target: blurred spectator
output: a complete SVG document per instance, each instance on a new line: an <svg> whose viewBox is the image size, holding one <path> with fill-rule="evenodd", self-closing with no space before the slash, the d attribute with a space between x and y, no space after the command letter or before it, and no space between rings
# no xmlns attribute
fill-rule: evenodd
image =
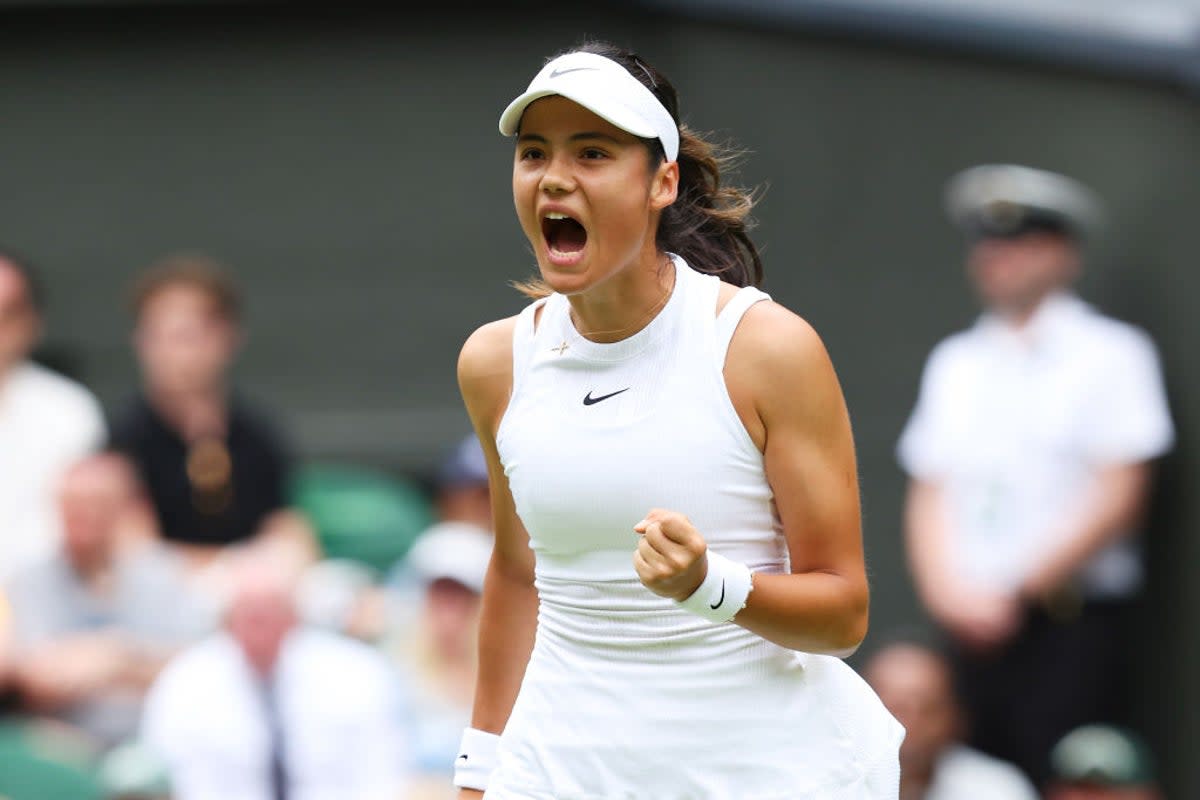
<svg viewBox="0 0 1200 800"><path fill-rule="evenodd" d="M0 579L17 566L55 551L61 527L54 501L55 485L66 465L102 444L105 434L102 408L93 395L82 385L31 361L30 356L40 336L42 324L41 294L28 264L16 255L0 251Z"/></svg>
<svg viewBox="0 0 1200 800"><path fill-rule="evenodd" d="M492 527L492 521L487 468L482 448L476 436L470 433L458 443L441 464L437 473L434 497L435 509L438 519L442 521L459 521L472 523L490 531Z"/></svg>
<svg viewBox="0 0 1200 800"><path fill-rule="evenodd" d="M453 769L463 729L470 723L477 668L476 642L480 599L493 541L490 531L467 522L441 522L431 527L415 541L404 562L420 588L418 616L384 647L398 662L406 691L406 724L415 749L414 759L417 778L408 800L434 800L457 796L452 783Z"/></svg>
<svg viewBox="0 0 1200 800"><path fill-rule="evenodd" d="M183 652L169 664L151 690L144 715L141 741L167 767L174 800L301 798L308 800L389 800L401 796L407 774L398 711L398 682L394 670L377 650L359 641L300 623L294 602L298 572L276 559L269 548L251 546L227 555L229 600L222 630Z"/></svg>
<svg viewBox="0 0 1200 800"><path fill-rule="evenodd" d="M288 507L287 492L291 458L277 428L231 386L230 370L243 338L240 326L242 302L234 282L222 266L206 258L186 255L169 257L146 270L133 286L134 344L142 376L142 391L115 417L111 444L134 458L148 486L163 536L204 560L224 546L265 535L308 562L316 557L315 535L304 517Z"/></svg>
<svg viewBox="0 0 1200 800"><path fill-rule="evenodd" d="M1171 448L1173 432L1155 345L1143 330L1103 315L1079 298L1072 287L1082 270L1084 238L1098 223L1098 204L1090 190L1066 176L1014 165L985 165L962 172L948 184L949 214L968 236L968 272L986 311L974 326L939 343L926 363L918 400L898 445L899 459L911 478L906 511L910 564L919 595L932 617L951 638L958 683L972 723L971 742L980 749L1020 765L1039 785L1048 777L1050 748L1067 730L1086 721L1120 718L1126 698L1126 615L1142 581L1142 566L1135 540L1152 480L1151 463Z"/></svg>
<svg viewBox="0 0 1200 800"><path fill-rule="evenodd" d="M906 731L900 752L901 776L900 800L1037 800L1039 794L1027 777L1015 766L972 749L962 743L967 723L954 690L950 666L938 650L916 638L897 638L890 640L874 652L863 667L863 675Z"/></svg>
<svg viewBox="0 0 1200 800"><path fill-rule="evenodd" d="M60 483L59 502L65 527L61 550L12 574L5 588L11 611L14 684L23 710L48 715L80 728L100 751L112 747L136 731L144 692L174 650L208 632L214 621L213 609L198 594L188 592L181 562L145 527L150 518L133 468L123 456L97 452L71 465Z"/></svg>
<svg viewBox="0 0 1200 800"><path fill-rule="evenodd" d="M1047 800L1161 800L1154 761L1147 743L1133 731L1119 726L1100 724L1089 724L1073 730L1057 743L1051 755L1052 773L1051 784L1046 796Z"/></svg>
<svg viewBox="0 0 1200 800"><path fill-rule="evenodd" d="M301 577L298 589L298 609L301 617L306 623L375 644L386 634L388 611L386 594L374 569L360 561L344 558L326 558L306 568Z"/></svg>

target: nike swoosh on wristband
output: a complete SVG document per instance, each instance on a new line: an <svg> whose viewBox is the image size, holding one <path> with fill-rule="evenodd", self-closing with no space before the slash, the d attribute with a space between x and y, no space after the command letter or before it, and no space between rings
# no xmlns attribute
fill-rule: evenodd
<svg viewBox="0 0 1200 800"><path fill-rule="evenodd" d="M607 394L596 397L591 397L591 391L589 391L583 400L584 406L589 406L607 399L627 391L630 387L626 387L626 388Z"/></svg>
<svg viewBox="0 0 1200 800"><path fill-rule="evenodd" d="M723 604L725 597L725 582L723 579L722 581L720 597L716 604L710 604L710 609L717 610Z"/></svg>
<svg viewBox="0 0 1200 800"><path fill-rule="evenodd" d="M596 71L597 67L588 67L577 67L564 69L560 68L557 68L550 73L550 78L556 78L562 75L574 72L583 71Z"/></svg>
<svg viewBox="0 0 1200 800"><path fill-rule="evenodd" d="M458 757L459 760L468 760L468 754L460 754Z"/></svg>

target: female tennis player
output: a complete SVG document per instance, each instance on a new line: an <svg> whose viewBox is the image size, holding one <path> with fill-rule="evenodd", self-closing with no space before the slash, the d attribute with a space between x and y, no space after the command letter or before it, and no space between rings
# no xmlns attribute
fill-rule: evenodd
<svg viewBox="0 0 1200 800"><path fill-rule="evenodd" d="M500 117L500 132L516 137L512 179L517 218L536 256L540 277L521 286L532 299L520 314L481 326L463 345L458 365L461 393L489 462L496 538L484 592L478 681L471 726L464 733L454 778L462 798L557 800L589 798L874 800L897 797L900 726L842 657L854 651L867 630L868 603L853 439L839 383L820 337L805 321L754 287L761 281L761 261L747 230L752 196L720 184L723 154L679 122L676 91L662 74L632 53L602 42L588 42L548 61Z"/></svg>

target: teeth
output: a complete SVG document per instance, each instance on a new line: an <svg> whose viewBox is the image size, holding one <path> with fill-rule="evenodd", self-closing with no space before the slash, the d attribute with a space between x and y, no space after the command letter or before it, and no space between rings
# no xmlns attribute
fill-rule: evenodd
<svg viewBox="0 0 1200 800"><path fill-rule="evenodd" d="M556 212L550 212L546 214L546 218L550 220L558 220L569 219L568 215L562 213Z"/></svg>

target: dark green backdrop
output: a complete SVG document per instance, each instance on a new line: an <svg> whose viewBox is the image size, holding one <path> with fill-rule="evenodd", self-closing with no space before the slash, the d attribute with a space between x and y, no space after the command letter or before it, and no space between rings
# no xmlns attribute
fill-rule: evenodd
<svg viewBox="0 0 1200 800"><path fill-rule="evenodd" d="M1065 171L1091 183L1107 202L1111 225L1095 247L1082 292L1102 307L1148 328L1162 347L1181 442L1166 466L1149 542L1154 577L1137 648L1144 675L1145 721L1166 764L1173 797L1200 796L1200 777L1189 754L1200 728L1196 680L1200 588L1189 574L1198 554L1194 473L1200 387L1191 349L1196 343L1200 108L1170 88L1027 66L641 13L619 5L591 12L525 7L469 14L450 3L413 18L337 8L310 10L283 6L0 12L0 239L37 257L50 288L49 344L113 407L135 382L122 303L125 285L137 269L170 250L199 249L234 265L249 296L249 340L238 370L245 389L280 411L303 454L424 474L451 441L468 431L454 383L458 346L476 325L521 307L507 280L525 277L533 266L512 216L508 182L511 143L496 133L497 114L546 56L588 32L632 45L674 78L688 123L748 148L742 181L768 186L757 216L771 294L807 317L824 336L842 378L857 430L876 631L919 618L903 563L899 519L903 482L892 455L926 353L939 337L969 322L975 311L962 279L960 243L941 213L941 183L953 171L980 161L1018 161Z"/></svg>

